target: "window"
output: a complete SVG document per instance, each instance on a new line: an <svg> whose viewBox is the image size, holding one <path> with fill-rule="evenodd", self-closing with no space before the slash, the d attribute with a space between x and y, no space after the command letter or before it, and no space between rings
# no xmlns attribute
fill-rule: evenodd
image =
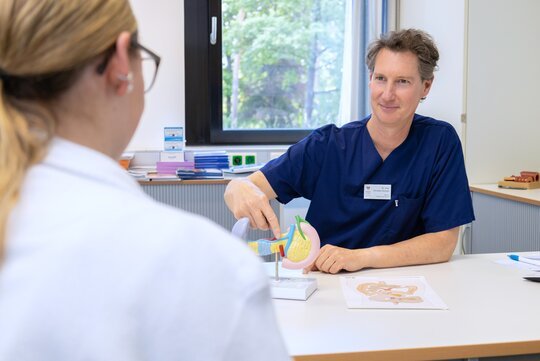
<svg viewBox="0 0 540 361"><path fill-rule="evenodd" d="M363 55L368 41L375 37L376 25L385 23L367 20L376 17L374 8L387 6L387 1L317 0L185 0L186 138L188 145L219 144L291 144L306 136L313 129L326 124L354 120L367 113L365 97L367 86L367 78Z"/></svg>

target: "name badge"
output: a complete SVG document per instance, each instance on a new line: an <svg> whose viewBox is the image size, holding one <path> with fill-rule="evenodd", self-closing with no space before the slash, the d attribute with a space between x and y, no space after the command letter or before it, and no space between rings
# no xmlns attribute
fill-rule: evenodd
<svg viewBox="0 0 540 361"><path fill-rule="evenodd" d="M391 185L381 184L364 184L364 199L381 200L391 200Z"/></svg>

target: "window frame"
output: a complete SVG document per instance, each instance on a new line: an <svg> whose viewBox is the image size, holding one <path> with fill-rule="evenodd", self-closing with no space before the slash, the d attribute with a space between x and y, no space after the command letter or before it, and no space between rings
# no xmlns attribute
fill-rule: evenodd
<svg viewBox="0 0 540 361"><path fill-rule="evenodd" d="M223 130L222 113L222 57L221 0L184 0L185 87L185 113L186 141L188 145L289 145L297 142L311 133L315 129L297 129ZM354 12L359 11L364 20L360 20L361 28L359 35L367 47L369 38L398 28L399 0L383 0L373 3L363 0ZM369 112L368 77L361 70L355 81L364 85L365 89L357 94L350 94L353 102L355 97L358 105ZM210 45L211 19L216 16L216 45ZM374 11L379 21L374 21L369 27L366 17ZM363 114L351 114L351 119L340 119L347 122L360 119ZM363 59L355 66L365 67ZM363 49L362 57L366 55Z"/></svg>
<svg viewBox="0 0 540 361"><path fill-rule="evenodd" d="M311 133L313 129L228 130L223 130L222 115L222 55L221 0L184 0L185 78L185 132L187 145L263 145L294 144ZM214 15L217 19L217 37L215 45L210 45L211 19Z"/></svg>

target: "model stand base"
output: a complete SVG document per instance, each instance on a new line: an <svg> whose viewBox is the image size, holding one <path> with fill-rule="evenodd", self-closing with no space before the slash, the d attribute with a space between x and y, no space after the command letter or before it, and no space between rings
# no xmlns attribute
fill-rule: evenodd
<svg viewBox="0 0 540 361"><path fill-rule="evenodd" d="M270 277L271 294L272 298L279 299L307 300L310 296L317 288L317 280L314 278L286 277L280 277L277 279L274 277Z"/></svg>

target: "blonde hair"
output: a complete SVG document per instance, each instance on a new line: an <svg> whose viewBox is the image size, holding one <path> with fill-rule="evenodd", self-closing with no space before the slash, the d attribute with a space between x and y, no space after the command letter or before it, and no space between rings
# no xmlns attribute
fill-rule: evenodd
<svg viewBox="0 0 540 361"><path fill-rule="evenodd" d="M54 134L55 122L47 105L64 92L78 79L82 69L112 46L122 31L136 32L137 25L128 0L0 0L0 261L4 252L7 222L10 212L18 200L20 188L28 168L42 159Z"/></svg>

